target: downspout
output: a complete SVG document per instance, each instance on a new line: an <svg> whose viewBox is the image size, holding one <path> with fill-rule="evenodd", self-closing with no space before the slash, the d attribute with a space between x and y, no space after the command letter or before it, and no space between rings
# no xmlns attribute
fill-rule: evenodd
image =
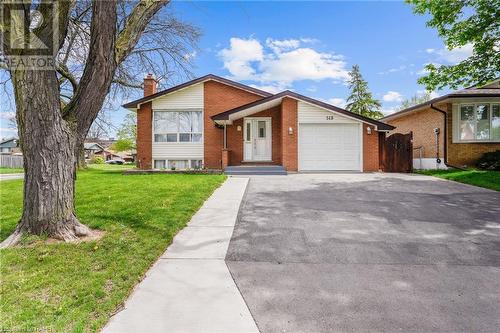
<svg viewBox="0 0 500 333"><path fill-rule="evenodd" d="M443 133L444 139L443 138L444 148L444 164L448 167L454 168L462 170L463 169L449 164L448 165L448 161L447 157L448 157L447 151L448 141L447 130L448 120L448 116L447 112L436 107L431 103L430 108L443 114L444 118L444 129ZM439 154L439 150L438 148L438 153L436 154Z"/></svg>

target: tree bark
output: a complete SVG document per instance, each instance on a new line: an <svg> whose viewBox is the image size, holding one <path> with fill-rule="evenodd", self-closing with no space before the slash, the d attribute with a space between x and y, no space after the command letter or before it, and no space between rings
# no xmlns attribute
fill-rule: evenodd
<svg viewBox="0 0 500 333"><path fill-rule="evenodd" d="M23 234L45 235L66 241L72 241L81 236L91 235L91 230L79 222L75 215L74 206L74 182L76 174L76 159L74 154L76 143L76 127L74 123L64 120L60 111L60 107L57 78L54 72L46 71L27 70L13 72L12 79L14 83L20 142L24 157L24 167L25 171L24 188L23 213L14 233L0 244L0 248L15 245Z"/></svg>

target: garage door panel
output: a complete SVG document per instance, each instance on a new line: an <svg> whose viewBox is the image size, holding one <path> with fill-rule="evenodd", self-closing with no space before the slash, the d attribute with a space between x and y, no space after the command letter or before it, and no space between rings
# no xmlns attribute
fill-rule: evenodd
<svg viewBox="0 0 500 333"><path fill-rule="evenodd" d="M361 146L360 137L360 124L337 124L300 124L299 131L299 169L304 171L309 170L313 171L316 170L354 170L359 171L361 162L360 157Z"/></svg>

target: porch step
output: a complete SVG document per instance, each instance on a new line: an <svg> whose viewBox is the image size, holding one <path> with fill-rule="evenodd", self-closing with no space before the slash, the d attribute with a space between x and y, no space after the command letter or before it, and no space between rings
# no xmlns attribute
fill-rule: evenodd
<svg viewBox="0 0 500 333"><path fill-rule="evenodd" d="M252 165L254 166L246 165L241 166L229 166L225 168L224 173L227 175L287 175L286 169L282 166L272 165Z"/></svg>

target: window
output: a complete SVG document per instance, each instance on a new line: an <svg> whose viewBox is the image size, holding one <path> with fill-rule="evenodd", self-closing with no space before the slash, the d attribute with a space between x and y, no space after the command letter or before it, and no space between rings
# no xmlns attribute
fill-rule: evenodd
<svg viewBox="0 0 500 333"><path fill-rule="evenodd" d="M165 169L165 161L163 160L154 160L154 169Z"/></svg>
<svg viewBox="0 0 500 333"><path fill-rule="evenodd" d="M460 141L500 141L500 104L479 103L477 104L462 104L459 108L459 123L458 127L459 133L458 137Z"/></svg>
<svg viewBox="0 0 500 333"><path fill-rule="evenodd" d="M266 136L266 121L258 121L258 137L261 138L265 138Z"/></svg>
<svg viewBox="0 0 500 333"><path fill-rule="evenodd" d="M246 124L246 141L251 141L251 124L252 123L248 122Z"/></svg>
<svg viewBox="0 0 500 333"><path fill-rule="evenodd" d="M169 160L168 158L164 160L154 160L154 169L160 169L180 170L193 169L198 170L203 168L203 161L200 159L185 160L175 159Z"/></svg>
<svg viewBox="0 0 500 333"><path fill-rule="evenodd" d="M154 111L154 142L202 142L202 111Z"/></svg>

